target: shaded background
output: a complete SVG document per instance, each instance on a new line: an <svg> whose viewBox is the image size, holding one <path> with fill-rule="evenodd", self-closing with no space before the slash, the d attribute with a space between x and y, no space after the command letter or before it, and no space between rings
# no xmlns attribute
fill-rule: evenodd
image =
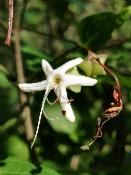
<svg viewBox="0 0 131 175"><path fill-rule="evenodd" d="M111 175L115 174L129 175L131 171L131 60L131 17L130 0L44 0L23 0L14 2L14 19L13 32L11 46L9 47L4 44L8 26L8 1L0 0L0 157L1 161L0 166L0 174L20 174L24 173L28 175L33 174L56 175L60 174L65 175L69 174L82 175ZM76 117L76 122L72 124L61 115L59 103L52 106L46 104L46 111L50 117L60 116L59 120L54 121L46 120L43 116L38 137L34 149L30 151L30 142L33 135L33 131L32 126L36 130L38 117L44 92L41 92L25 94L19 91L18 86L18 82L35 82L43 80L45 76L41 68L41 60L45 59L50 62L54 68L64 63L69 60L80 56L84 59L87 55L88 48L99 53L103 53L108 55L106 63L116 74L120 81L123 97L124 109L117 118L111 120L105 125L103 138L98 140L88 151L84 151L80 150L80 146L85 143L92 137L95 132L97 118L103 110L107 108L112 100L112 93L114 82L108 75L103 75L96 67L91 75L98 79L98 84L94 87L86 87L82 88L80 93L75 93L68 89L68 97L75 99L72 104ZM55 99L54 92L49 95L50 101ZM88 73L90 68L87 68Z"/></svg>

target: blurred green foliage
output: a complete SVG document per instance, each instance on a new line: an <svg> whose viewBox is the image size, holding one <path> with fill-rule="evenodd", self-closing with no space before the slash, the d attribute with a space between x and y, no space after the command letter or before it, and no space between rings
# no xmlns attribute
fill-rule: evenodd
<svg viewBox="0 0 131 175"><path fill-rule="evenodd" d="M20 29L21 51L25 75L27 82L35 82L43 80L45 77L41 67L41 60L46 59L55 68L69 60L78 57L87 58L87 50L91 49L101 54L109 55L105 62L116 74L120 81L123 97L124 109L117 118L110 121L105 125L103 133L103 138L98 140L89 151L85 151L80 150L80 146L87 142L91 138L95 132L97 118L104 109L107 109L112 101L112 93L114 82L108 74L99 66L94 62L92 63L88 60L84 62L77 69L76 67L68 72L70 74L83 74L94 77L99 81L95 87L71 87L68 91L68 95L69 99L74 99L72 105L76 118L76 123L70 123L62 116L59 104L51 105L46 104L45 110L51 118L59 116L59 119L54 121L46 120L43 116L36 145L33 151L29 150L29 145L26 139L23 124L20 118L22 108L19 103L19 94L15 64L14 35L12 35L12 42L10 47L5 46L4 43L6 36L8 20L8 8L7 1L1 0L0 5L0 98L0 175L20 174L57 175L114 175L119 174L126 175L130 175L131 167L131 73L131 4L130 0L47 0L25 0L21 1L22 15L21 13ZM27 94L28 102L31 109L32 119L34 129L36 129L42 98L45 92L39 92L34 94ZM53 92L48 97L52 101L56 98ZM14 9L16 9L17 0L14 3Z"/></svg>

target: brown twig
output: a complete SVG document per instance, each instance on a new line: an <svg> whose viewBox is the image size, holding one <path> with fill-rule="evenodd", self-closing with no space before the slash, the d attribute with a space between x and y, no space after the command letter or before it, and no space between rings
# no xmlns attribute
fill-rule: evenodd
<svg viewBox="0 0 131 175"><path fill-rule="evenodd" d="M14 41L15 55L16 69L17 75L17 79L18 83L22 83L25 82L24 72L23 69L23 65L21 52L20 39L20 26L21 16L22 6L22 2L18 1L17 1L15 13L15 17L14 30ZM28 105L27 105L23 107L23 111L21 115L22 118L24 122L25 131L27 140L30 142L34 136L34 133L31 118L31 113L30 109ZM20 93L20 103L22 107L28 100L26 94L24 94L21 90Z"/></svg>
<svg viewBox="0 0 131 175"><path fill-rule="evenodd" d="M119 81L116 75L105 65L101 63L99 59L99 55L94 54L93 52L89 51L88 54L88 59L92 59L92 60L94 59L99 65L105 69L108 74L114 78L116 84L114 89L113 94L114 101L113 105L106 110L105 110L101 116L102 117L98 117L97 124L96 134L94 136L86 145L81 146L81 149L84 150L89 150L89 148L97 139L102 137L103 133L102 132L103 127L105 124L106 123L111 119L115 117L120 113L123 108L121 97L121 93Z"/></svg>
<svg viewBox="0 0 131 175"><path fill-rule="evenodd" d="M9 7L8 6L9 10L8 25L8 30L5 42L6 45L10 46L11 38L12 31L13 21L13 8L14 10L13 5L13 0L8 0L8 5Z"/></svg>

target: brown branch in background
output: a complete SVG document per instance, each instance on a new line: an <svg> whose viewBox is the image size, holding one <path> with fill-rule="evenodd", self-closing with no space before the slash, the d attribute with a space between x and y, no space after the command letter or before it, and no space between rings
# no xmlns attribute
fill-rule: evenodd
<svg viewBox="0 0 131 175"><path fill-rule="evenodd" d="M124 37L126 38L122 38L110 39L102 49L108 49L120 46L121 45L124 43L131 41L130 40L130 38Z"/></svg>
<svg viewBox="0 0 131 175"><path fill-rule="evenodd" d="M23 65L21 52L20 39L20 31L21 23L20 25L21 19L22 5L22 1L17 1L16 6L15 13L16 11L15 15L14 32L14 40L15 56L16 67L17 79L18 83L22 83L25 82L24 72L23 69ZM34 136L34 133L31 118L31 113L30 109L28 105L27 105L23 107L23 111L21 115L22 119L24 122L25 131L27 140L30 142ZM28 100L26 94L24 94L21 90L20 93L20 103L22 107L27 101Z"/></svg>
<svg viewBox="0 0 131 175"><path fill-rule="evenodd" d="M13 0L8 0L8 5L9 7L8 6L9 10L8 25L8 30L5 42L6 45L10 46L11 38L12 31L13 21Z"/></svg>
<svg viewBox="0 0 131 175"><path fill-rule="evenodd" d="M31 27L23 26L23 30L27 31L28 32L32 32L32 33L46 37L53 38L51 39L63 40L61 41L66 42L76 45L77 45L79 44L75 41L68 39L64 37L60 37L51 33L47 33L42 31L39 31L35 29L29 28Z"/></svg>
<svg viewBox="0 0 131 175"><path fill-rule="evenodd" d="M106 123L111 119L117 117L122 110L123 108L121 96L121 93L119 81L116 75L105 65L101 63L99 59L99 55L94 54L93 52L89 51L88 54L88 59L90 59L94 60L101 66L102 66L109 75L112 76L115 81L115 85L113 93L113 99L114 97L113 101L114 101L108 109L104 111L102 115L99 118L98 116L97 125L96 134L94 136L86 145L81 146L81 149L84 150L89 150L89 148L97 139L102 137L103 133L102 132L103 127L105 124Z"/></svg>

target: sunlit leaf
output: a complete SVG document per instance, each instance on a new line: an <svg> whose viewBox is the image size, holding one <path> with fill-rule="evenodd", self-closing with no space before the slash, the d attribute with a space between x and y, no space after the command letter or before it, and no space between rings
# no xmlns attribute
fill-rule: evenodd
<svg viewBox="0 0 131 175"><path fill-rule="evenodd" d="M7 153L9 156L13 156L19 158L23 158L21 159L28 160L29 158L29 154L27 144L23 141L17 136L13 135L7 139L6 143L7 149ZM22 151L22 152L20 151L21 149Z"/></svg>
<svg viewBox="0 0 131 175"><path fill-rule="evenodd" d="M0 126L0 133L4 133L5 132L12 127L17 123L17 119L15 118L13 118L9 120Z"/></svg>
<svg viewBox="0 0 131 175"><path fill-rule="evenodd" d="M18 159L13 157L10 157L8 158L2 162L1 161L2 165L0 168L0 175L11 175L9 174L16 175L32 175L31 171L36 168L35 167L32 163L31 163L28 161Z"/></svg>
<svg viewBox="0 0 131 175"><path fill-rule="evenodd" d="M73 107L74 112L76 116L76 122L73 122L73 123L69 121L65 118L66 117L62 115L60 104L56 103L56 104L52 106L53 105L49 105L47 104L45 109L46 111L46 112L50 118L55 118L59 117L59 119L53 120L47 120L51 126L56 132L60 132L64 133L69 134L75 131L77 127L78 114L76 110Z"/></svg>
<svg viewBox="0 0 131 175"><path fill-rule="evenodd" d="M77 85L75 86L70 86L69 89L76 93L79 93L81 90L81 86ZM80 75L80 73L78 71L77 67L75 67L73 68L67 72L67 74Z"/></svg>
<svg viewBox="0 0 131 175"><path fill-rule="evenodd" d="M61 175L61 174L51 168L47 166L44 166L43 164L41 173L37 174L40 175Z"/></svg>
<svg viewBox="0 0 131 175"><path fill-rule="evenodd" d="M84 60L80 65L77 66L88 76L93 76L102 75L106 75L106 72L102 66L98 64L95 60L87 58L85 59ZM102 64L104 64L107 58L107 56L105 55L98 55L99 59Z"/></svg>
<svg viewBox="0 0 131 175"><path fill-rule="evenodd" d="M0 88L8 88L12 85L11 84L4 73L0 72L0 82L3 82L1 83L0 84Z"/></svg>
<svg viewBox="0 0 131 175"><path fill-rule="evenodd" d="M26 160L20 159L14 157L10 157L5 160L1 162L0 163L1 163L0 168L0 175L32 175L33 172L35 172L36 168L32 163ZM43 165L42 164L42 169L40 173L37 173L37 175L61 175L58 172L47 166Z"/></svg>

